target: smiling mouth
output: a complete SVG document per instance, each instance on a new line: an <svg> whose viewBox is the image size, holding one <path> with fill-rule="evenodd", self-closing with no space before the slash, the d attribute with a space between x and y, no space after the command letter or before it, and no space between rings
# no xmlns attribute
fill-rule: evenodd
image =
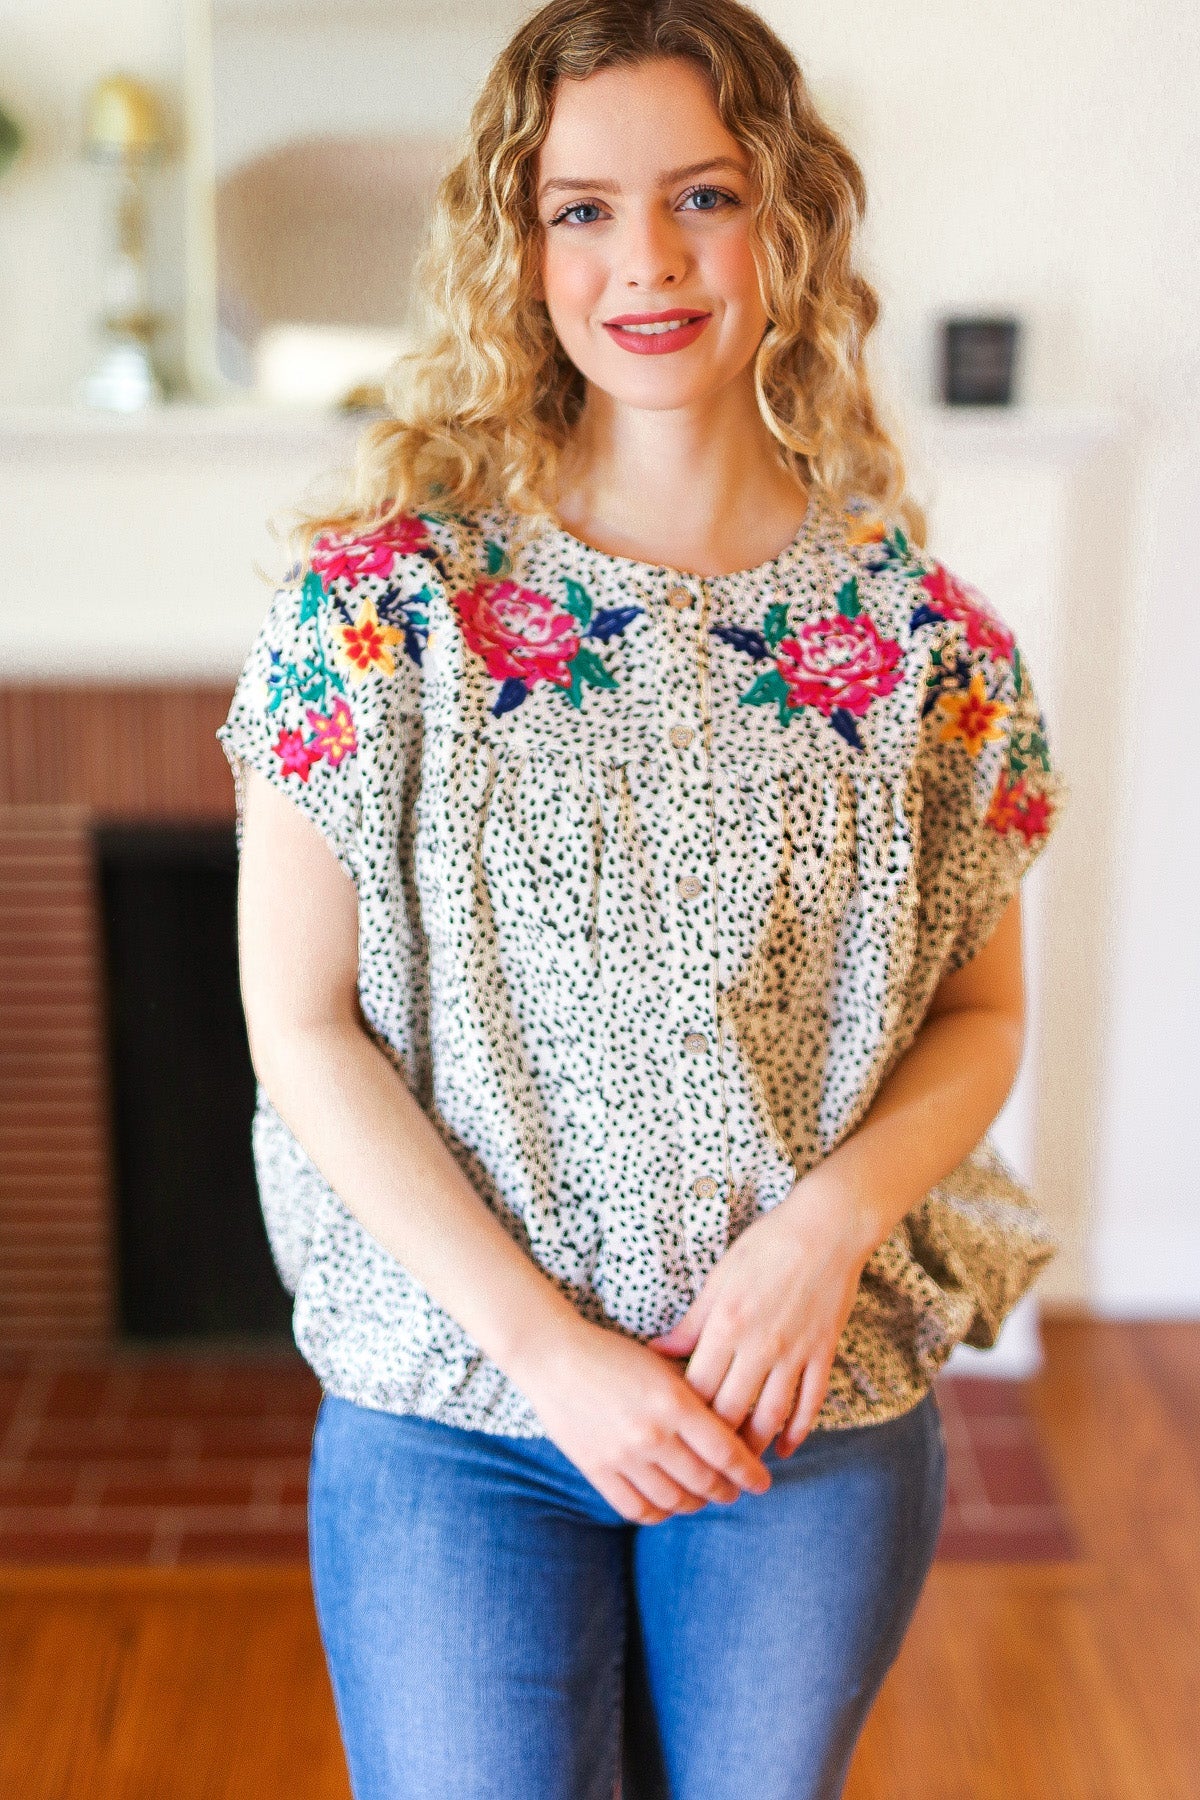
<svg viewBox="0 0 1200 1800"><path fill-rule="evenodd" d="M646 336L663 334L675 331L695 322L704 315L690 315L685 318L677 318L659 322L639 324L625 324L619 321L609 321L616 327L624 331Z"/></svg>
<svg viewBox="0 0 1200 1800"><path fill-rule="evenodd" d="M612 343L627 353L638 357L659 356L681 351L694 343L705 330L712 317L711 313L694 309L675 308L656 313L628 314L606 321L603 326Z"/></svg>

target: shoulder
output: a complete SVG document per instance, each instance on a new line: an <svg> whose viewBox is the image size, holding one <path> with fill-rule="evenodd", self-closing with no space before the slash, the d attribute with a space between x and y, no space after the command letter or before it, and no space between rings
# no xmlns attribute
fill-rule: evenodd
<svg viewBox="0 0 1200 1800"><path fill-rule="evenodd" d="M946 627L940 636L973 658L1011 666L1018 654L1015 634L993 600L928 548L915 543L899 519L882 514L866 500L849 501L841 514L838 544L846 560L879 603L885 606L915 634L925 627Z"/></svg>

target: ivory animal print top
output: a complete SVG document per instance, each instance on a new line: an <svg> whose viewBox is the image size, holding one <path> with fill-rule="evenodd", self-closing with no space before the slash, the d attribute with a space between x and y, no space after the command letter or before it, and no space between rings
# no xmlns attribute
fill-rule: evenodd
<svg viewBox="0 0 1200 1800"><path fill-rule="evenodd" d="M794 541L752 570L706 579L595 550L555 525L534 528L499 508L467 516L411 515L354 540L318 539L309 573L276 592L218 735L238 777L249 762L305 811L357 885L361 1007L368 1030L414 1091L487 1205L584 1316L645 1340L680 1318L731 1241L856 1126L918 1027L939 979L979 950L1055 820L1061 790L1027 666L1009 628L976 591L858 503L840 513L814 495ZM352 1216L260 1089L252 1135L265 1217L277 1265L294 1296L296 1341L330 1392L374 1407L519 1437L545 1435L530 1401ZM1055 1245L1029 1198L986 1142L870 1256L816 1425L831 1428L891 1418L915 1405L955 1342L992 1343L1002 1317Z"/></svg>

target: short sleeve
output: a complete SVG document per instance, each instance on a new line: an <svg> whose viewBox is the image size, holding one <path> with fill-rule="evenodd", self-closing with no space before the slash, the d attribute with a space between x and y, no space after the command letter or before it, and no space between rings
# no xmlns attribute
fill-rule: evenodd
<svg viewBox="0 0 1200 1800"><path fill-rule="evenodd" d="M922 581L923 596L913 623L947 627L936 634L928 661L922 707L921 749L923 908L942 940L941 966L945 974L962 967L984 947L1024 875L1049 840L1065 805L1067 787L1052 753L1047 723L1036 693L1033 674L1013 632L982 595L935 562Z"/></svg>
<svg viewBox="0 0 1200 1800"><path fill-rule="evenodd" d="M246 766L251 766L293 799L321 833L357 885L361 876L365 770L377 771L400 736L403 715L420 709L420 669L428 626L428 603L437 572L414 545L425 542L419 520L401 519L363 538L317 538L308 572L277 588L238 679L227 718L216 734L234 772L240 844Z"/></svg>

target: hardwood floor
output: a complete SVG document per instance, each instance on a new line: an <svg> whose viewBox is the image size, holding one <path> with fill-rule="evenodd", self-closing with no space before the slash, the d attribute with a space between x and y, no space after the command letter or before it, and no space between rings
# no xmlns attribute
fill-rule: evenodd
<svg viewBox="0 0 1200 1800"><path fill-rule="evenodd" d="M1047 1366L1029 1386L1047 1457L1083 1554L1069 1564L939 1562L859 1747L846 1800L1198 1800L1200 1772L1200 1324L1132 1324L1056 1319L1047 1323ZM21 1570L0 1574L0 1794L18 1800L345 1800L348 1792L306 1578L300 1570L191 1568Z"/></svg>

